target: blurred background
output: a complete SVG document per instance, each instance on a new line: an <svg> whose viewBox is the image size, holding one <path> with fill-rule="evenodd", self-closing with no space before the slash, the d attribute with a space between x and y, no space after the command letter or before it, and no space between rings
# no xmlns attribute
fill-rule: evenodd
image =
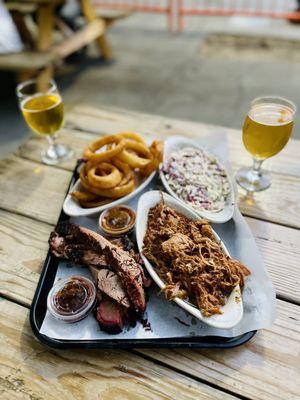
<svg viewBox="0 0 300 400"><path fill-rule="evenodd" d="M67 109L78 103L90 104L96 107L103 105L125 108L143 112L237 128L241 128L251 100L259 95L278 94L300 104L300 8L299 1L279 0L205 0L81 0L38 0L0 1L0 158L16 149L29 134L18 108L15 89L18 82L40 73L54 76L61 91ZM300 138L300 113L297 113L293 138ZM104 32L106 36L99 40L99 32ZM51 7L52 26L48 13Z"/></svg>

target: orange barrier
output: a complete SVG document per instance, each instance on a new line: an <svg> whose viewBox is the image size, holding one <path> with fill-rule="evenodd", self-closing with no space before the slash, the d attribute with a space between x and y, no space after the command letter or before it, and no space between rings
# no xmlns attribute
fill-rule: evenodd
<svg viewBox="0 0 300 400"><path fill-rule="evenodd" d="M176 0L178 4L177 13L177 27L178 31L182 31L184 28L184 16L191 16L204 15L209 16L227 16L238 15L252 17L262 17L295 20L300 20L300 12L296 11L298 6L298 2L294 0L222 0L224 1L216 0Z"/></svg>
<svg viewBox="0 0 300 400"><path fill-rule="evenodd" d="M130 10L141 12L166 14L168 22L169 30L179 32L183 31L185 24L185 17L201 15L206 16L230 16L234 15L275 18L279 19L300 20L300 11L296 11L298 4L297 0L94 0L93 3L97 6L104 8Z"/></svg>

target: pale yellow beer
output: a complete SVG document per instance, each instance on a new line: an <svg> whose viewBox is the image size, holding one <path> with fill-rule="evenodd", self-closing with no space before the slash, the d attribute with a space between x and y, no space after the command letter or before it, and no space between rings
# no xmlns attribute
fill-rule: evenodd
<svg viewBox="0 0 300 400"><path fill-rule="evenodd" d="M22 112L25 119L27 123L32 130L38 134L43 135L51 135L58 131L61 127L63 123L64 117L64 108L63 103L59 94L55 93L50 93L46 94L38 94L28 98L22 102L21 107Z"/></svg>
<svg viewBox="0 0 300 400"><path fill-rule="evenodd" d="M287 143L292 133L293 125L294 110L285 105L273 103L260 103L252 107L246 118L243 128L243 141L246 148L256 159L264 160L275 155L283 149Z"/></svg>

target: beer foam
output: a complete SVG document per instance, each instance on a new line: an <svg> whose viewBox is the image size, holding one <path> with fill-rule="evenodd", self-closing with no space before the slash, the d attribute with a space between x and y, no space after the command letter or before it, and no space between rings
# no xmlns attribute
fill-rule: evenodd
<svg viewBox="0 0 300 400"><path fill-rule="evenodd" d="M256 105L252 107L248 115L252 120L258 123L265 125L269 125L276 126L285 125L293 121L294 111L290 108L286 106L274 103L261 103L263 104Z"/></svg>

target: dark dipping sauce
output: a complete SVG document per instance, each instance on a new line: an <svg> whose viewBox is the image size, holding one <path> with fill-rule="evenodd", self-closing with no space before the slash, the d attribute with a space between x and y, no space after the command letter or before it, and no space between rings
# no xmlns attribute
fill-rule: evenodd
<svg viewBox="0 0 300 400"><path fill-rule="evenodd" d="M136 214L130 207L124 206L118 206L105 210L100 217L100 222L99 220L100 227L104 232L108 234L113 236L120 235L127 233L132 229L135 223Z"/></svg>
<svg viewBox="0 0 300 400"><path fill-rule="evenodd" d="M78 280L72 280L65 284L64 287L55 294L53 301L56 308L57 312L64 314L73 314L79 311L84 307L87 302L91 297L91 293L89 293L89 287L85 283Z"/></svg>
<svg viewBox="0 0 300 400"><path fill-rule="evenodd" d="M70 323L72 322L76 322L86 317L95 304L96 290L94 283L87 278L80 276L73 276L62 280L58 280L51 290L48 295L47 304L48 311L56 318Z"/></svg>

